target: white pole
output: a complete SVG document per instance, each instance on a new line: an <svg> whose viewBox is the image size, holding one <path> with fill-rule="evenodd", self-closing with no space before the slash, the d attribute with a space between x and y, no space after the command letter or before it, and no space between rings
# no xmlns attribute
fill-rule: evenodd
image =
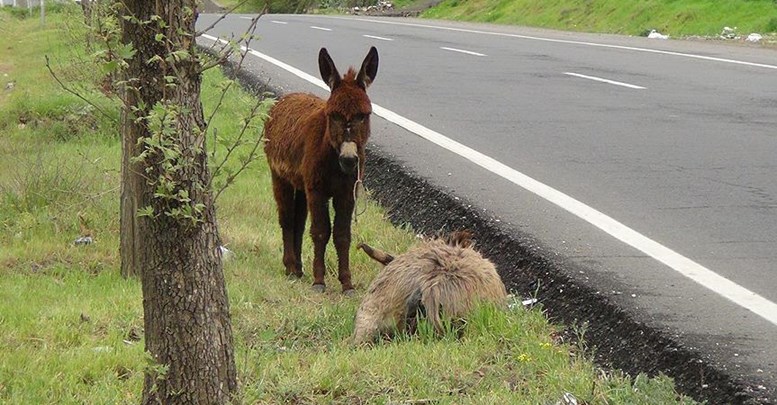
<svg viewBox="0 0 777 405"><path fill-rule="evenodd" d="M45 25L45 0L40 0L41 12L41 25Z"/></svg>

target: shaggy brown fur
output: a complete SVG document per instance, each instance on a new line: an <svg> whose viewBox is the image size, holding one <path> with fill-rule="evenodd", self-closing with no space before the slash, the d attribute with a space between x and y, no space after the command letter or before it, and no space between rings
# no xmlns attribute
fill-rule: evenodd
<svg viewBox="0 0 777 405"><path fill-rule="evenodd" d="M355 344L369 343L382 334L390 334L394 331L408 331L413 325L408 323L418 312L425 315L439 334L443 329L442 316L452 319L464 318L477 302L491 302L503 304L506 298L506 290L493 264L472 248L471 234L457 231L448 237L429 240L394 259L391 255L365 245L359 245L369 256L386 266L372 283L357 312L353 340Z"/></svg>
<svg viewBox="0 0 777 405"><path fill-rule="evenodd" d="M371 103L365 91L376 77L378 65L378 51L372 46L358 73L351 67L342 79L325 48L319 52L319 66L322 78L332 90L327 101L310 94L293 93L285 96L272 108L265 129L265 150L272 176L273 189L283 236L283 261L287 275L302 277L301 249L307 213L311 216L311 236L314 244L313 283L314 290L323 292L325 268L324 261L325 249L332 233L338 257L338 271L343 293L353 290L349 265L349 251L351 240L351 221L354 204L354 184L363 172L365 161L365 146L370 133ZM335 212L334 225L329 222L329 199L332 198Z"/></svg>

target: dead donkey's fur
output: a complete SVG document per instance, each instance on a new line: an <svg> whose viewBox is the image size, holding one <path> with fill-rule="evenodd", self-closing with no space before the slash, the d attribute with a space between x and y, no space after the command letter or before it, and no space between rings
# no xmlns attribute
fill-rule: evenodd
<svg viewBox="0 0 777 405"><path fill-rule="evenodd" d="M389 334L395 331L414 331L416 314L420 314L428 319L438 333L443 331L443 316L450 319L463 318L479 302L505 303L506 290L493 264L473 249L471 235L467 232L455 232L448 237L428 240L404 254L396 257L364 244L359 245L368 255L385 266L371 285L357 312L353 340L355 344L367 343L384 334Z"/></svg>

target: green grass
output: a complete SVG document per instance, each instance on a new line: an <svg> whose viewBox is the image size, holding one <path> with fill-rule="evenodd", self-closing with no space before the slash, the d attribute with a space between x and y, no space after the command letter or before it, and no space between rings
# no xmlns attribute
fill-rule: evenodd
<svg viewBox="0 0 777 405"><path fill-rule="evenodd" d="M437 6L426 11L423 17L471 21L526 25L567 30L640 35L652 29L675 36L690 35L718 35L724 26L737 27L740 33L760 32L764 33L777 31L777 3L771 0L647 0L641 1L601 0L445 0Z"/></svg>
<svg viewBox="0 0 777 405"><path fill-rule="evenodd" d="M420 16L427 18L531 26L574 31L625 34L630 35L645 35L652 29L677 37L694 35L715 36L721 33L724 26L737 27L740 34L747 35L753 31L764 34L777 32L777 2L769 0L554 0L444 0L437 5L427 10ZM426 0L395 0L395 9L422 7L430 3ZM252 1L240 8L241 12L259 12L265 2ZM224 4L237 4L238 0L223 0Z"/></svg>
<svg viewBox="0 0 777 405"><path fill-rule="evenodd" d="M92 88L101 81L74 35L62 30L63 21L73 21L76 15L52 14L45 29L35 20L19 20L0 10L0 34L15 33L13 42L0 48L0 86L13 79L16 88L0 92L0 402L10 404L139 403L147 358L143 351L141 290L138 280L119 278L118 211L120 147L115 123L59 87L45 70L43 55L48 54L65 80L115 117L117 106ZM329 274L330 291L319 296L310 292L310 276L291 282L282 274L280 237L266 164L260 158L217 202L222 239L235 256L225 264L243 403L377 404L426 399L442 404L554 403L567 391L590 404L643 404L692 403L674 392L670 378L628 377L601 371L589 361L590 352L557 341L558 328L548 324L541 310L481 308L469 321L461 339L451 336L436 338L427 332L366 348L354 348L347 344L359 299L339 295L335 276ZM393 252L401 252L416 241L412 232L391 227L380 208L371 203L354 229L355 241L365 241ZM254 99L235 87L212 124L223 137L233 137ZM354 248L352 264L356 288L361 295L379 268ZM205 77L203 100L207 111L212 109L225 78L213 69ZM75 246L72 241L80 234L79 215L84 217L96 240L89 246ZM304 259L309 264L312 249L306 237ZM337 263L330 249L327 268L334 269ZM67 124L70 113L80 117Z"/></svg>

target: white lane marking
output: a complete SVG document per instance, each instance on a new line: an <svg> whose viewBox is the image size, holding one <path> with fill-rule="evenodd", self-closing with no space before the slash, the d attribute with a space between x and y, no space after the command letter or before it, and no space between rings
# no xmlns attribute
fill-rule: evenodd
<svg viewBox="0 0 777 405"><path fill-rule="evenodd" d="M275 20L271 20L271 23L278 24L280 24L285 25L289 23L287 22Z"/></svg>
<svg viewBox="0 0 777 405"><path fill-rule="evenodd" d="M456 52L472 55L476 56L480 56L482 57L487 55L481 53L465 50L447 47L440 47L440 49Z"/></svg>
<svg viewBox="0 0 777 405"><path fill-rule="evenodd" d="M369 38L386 41L393 41L393 39L391 38L387 38L378 36L368 35L366 34L362 36L368 38Z"/></svg>
<svg viewBox="0 0 777 405"><path fill-rule="evenodd" d="M332 31L332 29L328 28L321 27L315 26L310 26L310 28L318 30L327 31Z"/></svg>
<svg viewBox="0 0 777 405"><path fill-rule="evenodd" d="M722 58L679 52L637 47L597 43L584 41L566 40L532 36L479 30L409 23L393 21L387 21L359 18L351 18L331 16L307 16L312 17L351 20L384 24L417 27L468 33L506 37L540 41L578 45L605 48L635 51L676 56L718 62L734 64L771 69L777 70L777 65L750 62L732 59Z"/></svg>
<svg viewBox="0 0 777 405"><path fill-rule="evenodd" d="M598 77L593 76L589 76L576 73L568 72L564 72L565 75L567 75L581 78L596 81L610 84L629 88L636 89L647 89L644 87L635 85L627 83L615 81Z"/></svg>
<svg viewBox="0 0 777 405"><path fill-rule="evenodd" d="M256 17L252 17L242 16L238 18L243 19L253 20Z"/></svg>
<svg viewBox="0 0 777 405"><path fill-rule="evenodd" d="M675 271L736 304L756 314L774 325L777 325L777 304L691 260L647 237L591 207L494 159L378 105L373 104L373 113L409 131L486 169L539 196L595 226L608 234L664 264ZM248 50L251 54L277 66L327 91L329 87L321 80L281 61L254 50ZM228 42L203 33L202 37L224 43Z"/></svg>

